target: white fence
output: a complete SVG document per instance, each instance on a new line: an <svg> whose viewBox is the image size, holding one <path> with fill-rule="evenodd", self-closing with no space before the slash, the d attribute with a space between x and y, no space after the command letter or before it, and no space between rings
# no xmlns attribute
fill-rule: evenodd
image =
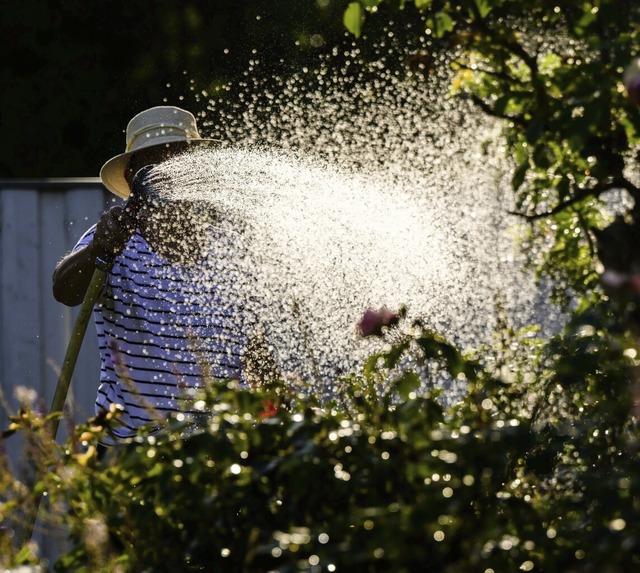
<svg viewBox="0 0 640 573"><path fill-rule="evenodd" d="M73 246L86 229L113 200L97 179L58 179L54 180L0 180L0 386L2 405L0 409L0 430L7 427L9 415L20 406L14 395L16 388L23 387L35 390L44 409L49 410L56 387L59 372L78 310L66 307L53 299L51 284L52 272L56 264ZM73 376L66 407L76 422L84 421L92 415L99 374L99 361L95 328L89 324ZM12 466L20 473L23 460L19 441L12 438L6 442ZM40 541L43 554L53 557L56 552L55 541L45 535ZM60 427L58 442L65 440L64 421Z"/></svg>
<svg viewBox="0 0 640 573"><path fill-rule="evenodd" d="M97 179L71 180L0 181L0 348L0 385L4 399L15 406L14 393L16 387L22 386L34 389L45 404L50 405L57 382L59 370L78 308L70 309L53 299L51 284L52 272L56 264L72 247L89 225L96 221L111 199ZM81 417L92 415L97 387L99 364L95 334L90 323L74 374L68 405L73 405L73 412ZM7 417L1 417L0 422L4 423Z"/></svg>

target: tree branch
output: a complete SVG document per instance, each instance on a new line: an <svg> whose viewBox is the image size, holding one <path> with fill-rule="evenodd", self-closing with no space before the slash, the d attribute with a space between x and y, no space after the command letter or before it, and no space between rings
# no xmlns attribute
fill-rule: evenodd
<svg viewBox="0 0 640 573"><path fill-rule="evenodd" d="M498 118L514 122L524 128L527 124L525 120L522 116L516 115L502 114L495 112L491 105L486 102L481 98L475 94L471 94L470 96L473 103L479 107L485 114Z"/></svg>
<svg viewBox="0 0 640 573"><path fill-rule="evenodd" d="M486 20L481 15L479 9L475 2L470 2L471 10L473 14L474 21L478 26L481 32L490 38L496 41L502 46L521 59L527 66L530 70L533 77L537 76L538 68L537 57L529 54L522 45L513 38L507 38L504 36L498 36L493 29L489 27Z"/></svg>
<svg viewBox="0 0 640 573"><path fill-rule="evenodd" d="M620 178L610 182L597 184L593 187L588 189L578 189L575 195L566 200L561 202L550 210L543 213L528 214L515 211L509 211L509 213L525 219L530 222L555 215L561 212L575 204L589 197L598 197L603 193L610 190L619 189L627 190L635 199L640 196L640 189L624 178Z"/></svg>
<svg viewBox="0 0 640 573"><path fill-rule="evenodd" d="M514 77L507 73L493 69L489 69L476 65L473 67L461 62L461 61L457 59L452 62L456 64L459 68L472 71L478 71L483 74L491 76L505 81L509 83L516 83L526 87L526 83L519 79Z"/></svg>

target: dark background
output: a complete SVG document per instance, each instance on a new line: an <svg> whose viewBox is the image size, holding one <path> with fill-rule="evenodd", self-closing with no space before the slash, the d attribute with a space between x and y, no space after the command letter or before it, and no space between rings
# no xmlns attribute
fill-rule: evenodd
<svg viewBox="0 0 640 573"><path fill-rule="evenodd" d="M164 104L180 105L197 114L204 110L207 98L195 97L204 91L211 95L219 87L238 78L252 58L260 58L260 73L270 77L313 64L323 54L329 54L337 46L352 46L353 40L344 30L341 16L349 0L90 0L24 0L2 3L0 10L0 76L1 120L0 178L80 177L95 176L106 159L124 151L124 129L131 116L150 106ZM377 26L374 18L367 28L375 35ZM405 9L401 17L412 17Z"/></svg>

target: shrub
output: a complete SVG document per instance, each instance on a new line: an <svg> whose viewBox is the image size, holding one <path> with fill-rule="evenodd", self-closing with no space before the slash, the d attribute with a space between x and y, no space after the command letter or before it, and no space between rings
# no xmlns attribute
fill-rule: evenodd
<svg viewBox="0 0 640 573"><path fill-rule="evenodd" d="M475 355L464 353L419 323L391 328L382 351L371 357L362 371L338 380L334 402L322 404L308 396L293 395L283 385L250 392L228 384L212 384L192 400L202 413L198 420L175 419L160 433L141 436L99 458L94 446L118 416L115 411L78 427L69 443L50 452L37 491L47 491L48 507L65 507L58 515L69 527L72 548L57 561L56 571L169 571L182 570L267 571L456 571L630 571L638 567L640 476L637 428L634 417L635 337L606 303L574 319L563 334L543 344L528 330L513 333L505 326L500 343ZM446 407L437 386L462 381L468 389L462 399ZM15 428L35 434L47 427L28 409L14 420Z"/></svg>

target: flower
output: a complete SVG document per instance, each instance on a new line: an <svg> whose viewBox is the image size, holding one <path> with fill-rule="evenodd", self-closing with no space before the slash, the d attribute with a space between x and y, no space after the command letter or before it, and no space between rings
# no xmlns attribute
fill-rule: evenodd
<svg viewBox="0 0 640 573"><path fill-rule="evenodd" d="M626 89L628 100L636 106L640 106L640 58L635 58L625 70L623 78L623 82Z"/></svg>
<svg viewBox="0 0 640 573"><path fill-rule="evenodd" d="M32 405L36 400L38 396L36 390L22 385L18 385L14 390L14 395L17 400L23 405L28 406Z"/></svg>
<svg viewBox="0 0 640 573"><path fill-rule="evenodd" d="M640 274L632 272L630 273L623 273L612 270L605 270L601 275L601 280L605 288L612 292L622 292L634 294L640 294Z"/></svg>
<svg viewBox="0 0 640 573"><path fill-rule="evenodd" d="M270 418L276 416L278 412L278 410L273 400L267 399L263 400L264 409L258 413L260 419Z"/></svg>
<svg viewBox="0 0 640 573"><path fill-rule="evenodd" d="M619 289L626 286L629 282L629 276L625 273L621 273L614 270L606 270L601 274L601 279L605 286L614 289Z"/></svg>
<svg viewBox="0 0 640 573"><path fill-rule="evenodd" d="M373 336L381 336L383 333L385 328L395 325L399 322L400 315L384 307L377 310L369 308L365 313L358 324L358 328L360 335L364 337Z"/></svg>

